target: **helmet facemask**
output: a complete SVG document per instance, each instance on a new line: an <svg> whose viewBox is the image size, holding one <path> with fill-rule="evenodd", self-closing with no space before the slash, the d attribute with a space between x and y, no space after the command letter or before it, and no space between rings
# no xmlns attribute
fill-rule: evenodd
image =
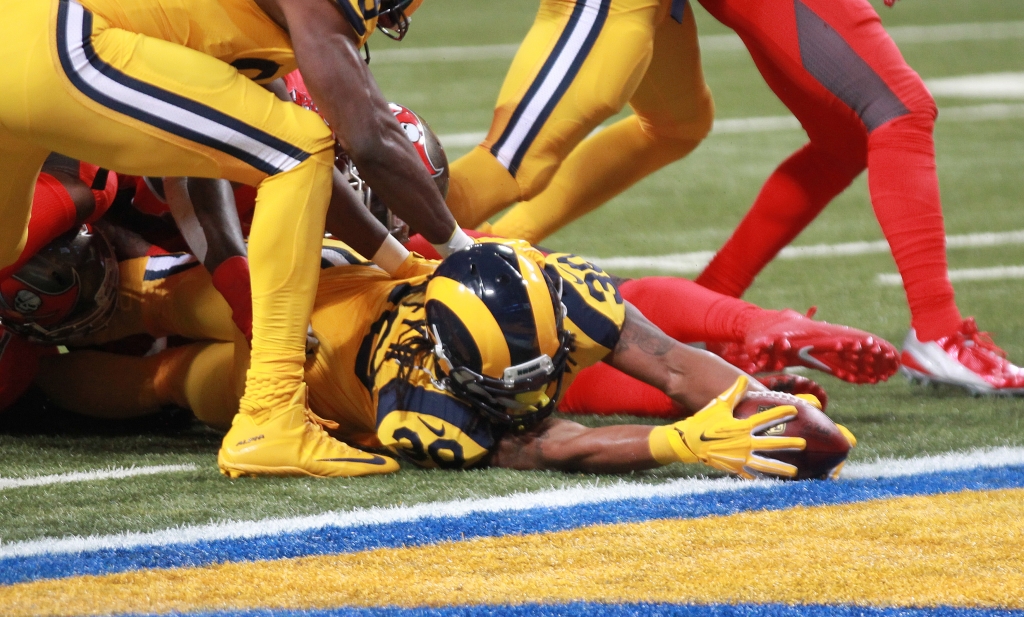
<svg viewBox="0 0 1024 617"><path fill-rule="evenodd" d="M415 0L382 0L378 14L377 29L393 40L398 41L403 40L408 31L411 19L410 15L415 9Z"/></svg>

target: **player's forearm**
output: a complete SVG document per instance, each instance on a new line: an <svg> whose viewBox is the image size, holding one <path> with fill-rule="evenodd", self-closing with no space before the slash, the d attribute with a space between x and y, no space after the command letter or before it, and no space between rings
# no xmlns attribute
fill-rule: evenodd
<svg viewBox="0 0 1024 617"><path fill-rule="evenodd" d="M351 31L336 9L314 15L287 7L290 31L298 63L311 95L330 124L341 146L357 166L361 176L374 189L385 204L431 242L437 244L447 242L457 227L455 221L411 144L391 112L386 101L352 41L345 33Z"/></svg>
<svg viewBox="0 0 1024 617"><path fill-rule="evenodd" d="M193 205L196 217L206 238L207 250L203 263L210 272L214 272L220 264L231 257L246 256L246 249L234 197L233 190L229 181L203 178L188 178L187 183L187 195Z"/></svg>
<svg viewBox="0 0 1024 617"><path fill-rule="evenodd" d="M654 427L635 425L620 425L596 428L588 428L567 420L549 418L539 428L522 435L508 435L502 438L491 459L491 466L521 470L541 470L609 474L643 470L661 466L652 453L649 444L649 437Z"/></svg>
<svg viewBox="0 0 1024 617"><path fill-rule="evenodd" d="M712 354L683 344L670 338L642 315L635 307L627 303L626 318L616 349L604 360L614 367L631 376L662 390L674 400L689 409L700 409L726 389L743 373ZM755 382L750 389L764 389Z"/></svg>
<svg viewBox="0 0 1024 617"><path fill-rule="evenodd" d="M325 227L327 232L344 242L364 257L371 258L381 246L388 235L388 230L370 212L359 199L357 193L350 187L339 170L335 169L332 186L332 194Z"/></svg>

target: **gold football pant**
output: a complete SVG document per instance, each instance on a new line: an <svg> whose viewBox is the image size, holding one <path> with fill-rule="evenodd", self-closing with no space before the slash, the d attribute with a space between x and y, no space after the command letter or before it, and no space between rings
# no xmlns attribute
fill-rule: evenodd
<svg viewBox="0 0 1024 617"><path fill-rule="evenodd" d="M709 133L715 110L701 70L696 28L691 10L687 8L680 23L668 16L668 0L543 0L536 20L514 59L501 91L490 131L483 144L452 164L448 204L460 224L474 228L507 205L528 199L494 230L535 241L574 218L594 208L649 173L689 153ZM635 114L585 141L586 136L629 102Z"/></svg>
<svg viewBox="0 0 1024 617"><path fill-rule="evenodd" d="M251 412L285 406L301 385L305 338L319 272L319 253L331 182L333 145L329 131L315 113L279 100L226 63L186 47L109 26L106 20L69 0L0 0L0 80L7 90L0 103L0 266L15 261L24 243L35 178L48 152L54 151L124 173L139 175L225 178L259 187L249 246L253 297L253 360L241 409Z"/></svg>

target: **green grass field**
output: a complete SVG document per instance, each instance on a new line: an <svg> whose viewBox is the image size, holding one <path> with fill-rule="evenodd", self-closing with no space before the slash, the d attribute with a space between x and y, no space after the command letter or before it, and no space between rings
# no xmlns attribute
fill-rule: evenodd
<svg viewBox="0 0 1024 617"><path fill-rule="evenodd" d="M393 476L355 480L271 479L228 481L216 472L218 433L181 419L140 427L141 434L73 422L73 430L61 431L69 419L43 410L0 437L0 476L14 478L119 467L171 464L195 464L192 471L108 481L0 489L0 541L154 530L180 525L298 515L379 505L407 504L513 493L553 487L619 482L619 477L485 470L461 473L405 470ZM806 140L801 130L712 135L691 156L658 172L590 216L569 226L545 242L547 246L595 257L666 254L716 249L728 236L773 168ZM914 387L898 376L883 385L855 387L821 376L832 400L831 415L851 428L860 440L851 460L933 454L985 446L1024 445L1024 400L972 397L955 390ZM1015 118L967 122L942 119L941 109L995 103L1024 106L1024 100L939 98L940 117L935 136L948 234L1024 230L1024 112ZM901 288L877 285L876 274L897 271L889 255L779 261L768 267L745 298L769 308L818 306L820 319L857 326L901 344L910 320ZM400 62L387 54L398 45L374 42L372 68L387 98L414 108L441 136L485 131L509 59L416 63ZM517 43L531 24L537 0L477 1L429 0L401 48ZM984 73L1024 71L1024 35L997 39L907 43L900 46L911 65L926 79ZM786 111L761 80L745 50L705 50L703 65L715 96L719 119L785 115ZM991 280L957 283L958 304L1016 360L1024 364L1024 280ZM1024 21L1024 0L903 0L891 11L875 1L887 26ZM799 245L881 240L862 177L794 242ZM952 269L1024 265L1024 245L952 249L948 257ZM628 477L632 481L654 482L703 473L701 469L678 466ZM701 35L723 35L727 31L697 7ZM636 422L635 418L582 419L585 423ZM452 160L468 148L451 147ZM620 274L640 277L642 270Z"/></svg>

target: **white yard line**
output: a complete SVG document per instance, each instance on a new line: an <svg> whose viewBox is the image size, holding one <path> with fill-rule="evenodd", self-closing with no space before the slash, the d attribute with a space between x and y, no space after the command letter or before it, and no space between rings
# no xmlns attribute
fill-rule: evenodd
<svg viewBox="0 0 1024 617"><path fill-rule="evenodd" d="M942 43L964 41L988 41L1024 38L1024 21L967 23L922 26L897 26L886 29L897 44ZM441 62L459 62L489 60L510 60L519 48L519 43L470 46L400 47L371 51L371 61L390 64L415 64ZM746 50L737 34L700 35L699 41L702 52L732 52Z"/></svg>
<svg viewBox="0 0 1024 617"><path fill-rule="evenodd" d="M170 545L209 541L264 537L330 527L358 527L419 520L458 517L477 513L518 511L539 508L561 508L631 499L727 492L776 485L769 481L750 482L724 478L720 479L682 479L658 485L621 482L605 487L583 486L498 497L383 508L373 508L301 517L232 522L177 528L147 533L126 533L114 535L35 540L0 545L0 558L20 557L45 554L62 554L97 550ZM843 471L844 479L906 476L922 473L1024 465L1024 448L1003 447L907 459L887 459L864 463L850 463Z"/></svg>
<svg viewBox="0 0 1024 617"><path fill-rule="evenodd" d="M983 105L941 107L939 117L939 124L956 123L1024 118L1024 104L987 104ZM715 119L711 135L740 134L797 130L801 129L800 123L795 117L789 115L759 117ZM438 138L446 148L470 148L481 142L487 136L485 131L443 134ZM595 133L604 127L599 127Z"/></svg>
<svg viewBox="0 0 1024 617"><path fill-rule="evenodd" d="M982 99L1024 99L1024 72L1005 72L925 79L926 86L933 96L940 97L948 97Z"/></svg>
<svg viewBox="0 0 1024 617"><path fill-rule="evenodd" d="M948 271L949 279L954 282L961 281L997 280L1024 279L1024 266L998 266L988 268L956 269ZM877 275L876 281L879 285L888 286L902 286L903 282L900 274L884 273Z"/></svg>
<svg viewBox="0 0 1024 617"><path fill-rule="evenodd" d="M700 272L715 254L710 251L644 256L630 256L595 258L587 258L608 271L642 269L684 274ZM801 259L831 257L842 257L873 254L882 254L891 252L885 240L872 241L785 247L776 259ZM1018 245L1024 244L1024 230L1017 231L968 234L947 236L947 249Z"/></svg>
<svg viewBox="0 0 1024 617"><path fill-rule="evenodd" d="M109 469L22 478L0 478L0 490L58 484L114 479L121 479L130 477L197 470L197 466L193 464L184 464L182 465L168 465Z"/></svg>

